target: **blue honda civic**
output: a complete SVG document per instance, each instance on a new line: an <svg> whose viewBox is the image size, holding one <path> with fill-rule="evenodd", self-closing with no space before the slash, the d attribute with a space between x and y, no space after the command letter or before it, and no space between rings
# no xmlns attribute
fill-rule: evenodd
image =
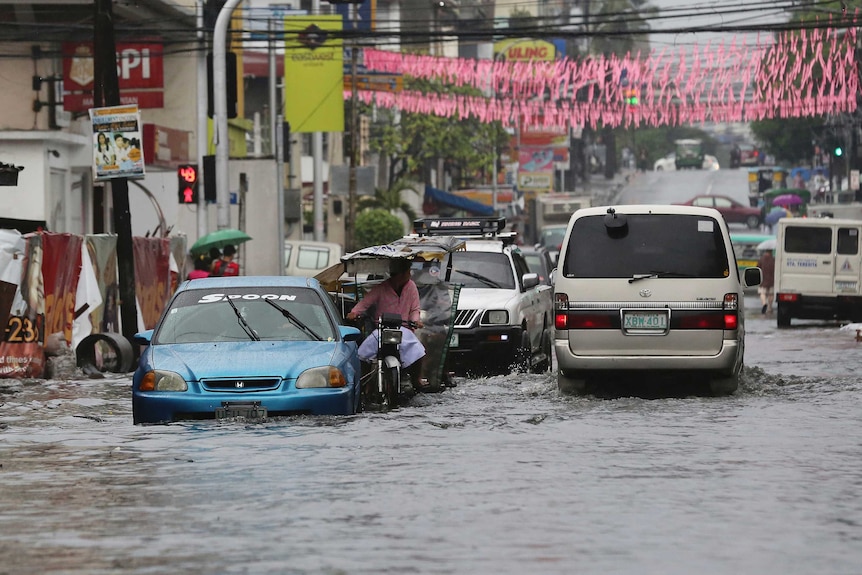
<svg viewBox="0 0 862 575"><path fill-rule="evenodd" d="M361 333L356 328L342 325L339 313L332 300L317 280L303 277L250 276L194 279L184 282L174 295L154 329L136 334L135 341L145 346L133 378L133 419L135 424L171 422L180 420L227 418L239 416L257 418L304 414L325 415L353 414L360 410L360 366L356 348Z"/></svg>

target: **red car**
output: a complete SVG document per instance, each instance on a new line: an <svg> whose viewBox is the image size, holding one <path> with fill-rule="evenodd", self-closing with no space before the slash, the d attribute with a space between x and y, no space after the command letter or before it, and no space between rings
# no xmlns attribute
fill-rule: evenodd
<svg viewBox="0 0 862 575"><path fill-rule="evenodd" d="M685 205L714 208L722 214L728 224L737 223L741 223L746 224L748 228L754 229L760 226L762 221L762 213L760 208L756 207L750 207L725 196L717 195L698 195L680 204Z"/></svg>

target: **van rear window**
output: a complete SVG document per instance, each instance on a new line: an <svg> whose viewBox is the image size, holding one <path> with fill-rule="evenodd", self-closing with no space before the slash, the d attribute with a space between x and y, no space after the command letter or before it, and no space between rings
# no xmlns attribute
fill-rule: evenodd
<svg viewBox="0 0 862 575"><path fill-rule="evenodd" d="M789 253L822 254L830 254L832 250L832 231L831 227L786 226L784 240L784 252Z"/></svg>
<svg viewBox="0 0 862 575"><path fill-rule="evenodd" d="M728 277L735 265L730 266L722 230L717 221L710 217L678 214L626 214L627 226L621 231L609 231L604 224L604 215L582 217L575 221L569 241L566 258L561 269L565 277L580 278L630 278L638 274L658 273L667 278L679 277L716 278Z"/></svg>

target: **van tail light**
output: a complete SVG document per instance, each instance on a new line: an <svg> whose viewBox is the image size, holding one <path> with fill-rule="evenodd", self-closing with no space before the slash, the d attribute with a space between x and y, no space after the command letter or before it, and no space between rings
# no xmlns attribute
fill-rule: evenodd
<svg viewBox="0 0 862 575"><path fill-rule="evenodd" d="M568 316L567 312L569 303L567 295L564 293L556 293L554 302L555 308L555 329L568 329Z"/></svg>
<svg viewBox="0 0 862 575"><path fill-rule="evenodd" d="M778 293L777 298L778 302L795 302L799 300L799 294L795 293Z"/></svg>
<svg viewBox="0 0 862 575"><path fill-rule="evenodd" d="M726 293L724 297L724 303L723 308L725 312L723 315L725 330L734 330L738 329L739 321L738 315L739 305L739 298L738 293Z"/></svg>

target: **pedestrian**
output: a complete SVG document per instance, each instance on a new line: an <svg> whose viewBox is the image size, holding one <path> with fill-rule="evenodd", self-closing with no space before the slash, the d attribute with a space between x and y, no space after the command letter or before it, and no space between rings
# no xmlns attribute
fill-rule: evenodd
<svg viewBox="0 0 862 575"><path fill-rule="evenodd" d="M210 248L206 261L210 275L213 275L214 265L215 267L216 262L220 260L222 256L221 249L214 247Z"/></svg>
<svg viewBox="0 0 862 575"><path fill-rule="evenodd" d="M234 259L236 252L236 248L232 245L226 245L223 249L221 258L214 263L211 275L216 276L239 276L239 265Z"/></svg>
<svg viewBox="0 0 862 575"><path fill-rule="evenodd" d="M205 255L201 255L194 258L194 269L188 273L188 279L190 280L204 278L210 276L209 265Z"/></svg>
<svg viewBox="0 0 862 575"><path fill-rule="evenodd" d="M761 314L772 313L773 309L774 291L774 278L775 262L772 250L763 250L758 262L758 266L762 272L762 280L758 290L762 306L761 309Z"/></svg>

